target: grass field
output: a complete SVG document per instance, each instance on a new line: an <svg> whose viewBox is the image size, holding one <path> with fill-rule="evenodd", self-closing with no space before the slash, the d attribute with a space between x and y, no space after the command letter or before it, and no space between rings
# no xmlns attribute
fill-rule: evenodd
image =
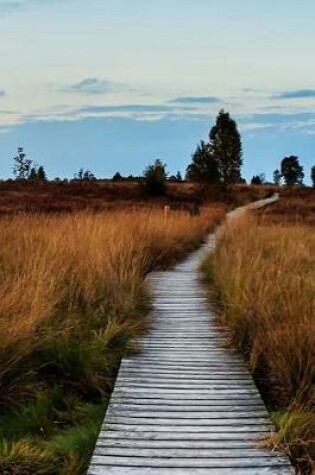
<svg viewBox="0 0 315 475"><path fill-rule="evenodd" d="M166 219L161 211L82 213L55 215L15 215L0 218L0 274L1 278L0 339L0 472L7 474L81 474L86 469L113 384L118 365L130 339L145 331L150 300L144 279L150 270L167 266L199 244L209 229L223 217L225 207L204 208L199 216L192 218L185 212L172 212Z"/></svg>
<svg viewBox="0 0 315 475"><path fill-rule="evenodd" d="M309 191L298 196L293 193L284 197L280 202L254 215L248 215L228 227L216 251L205 264L204 268L218 292L223 317L234 331L234 342L245 354L252 372L270 410L278 430L277 434L267 442L272 446L280 446L289 454L301 473L305 474L310 473L314 467L315 453L314 377L315 365L314 351L315 343L315 268L314 264L315 246L315 235L310 223L314 223L314 192Z"/></svg>

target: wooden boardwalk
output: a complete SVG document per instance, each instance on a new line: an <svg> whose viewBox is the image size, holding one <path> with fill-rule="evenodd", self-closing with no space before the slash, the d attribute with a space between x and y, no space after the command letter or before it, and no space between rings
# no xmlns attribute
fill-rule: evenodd
<svg viewBox="0 0 315 475"><path fill-rule="evenodd" d="M278 475L292 475L294 471L286 457L257 448L257 441L269 435L273 428L264 405L241 356L227 345L227 330L218 327L215 316L208 306L207 293L200 283L198 268L203 255L215 246L215 236L210 236L208 241L202 248L188 256L185 261L167 272L151 273L149 280L154 296L153 320L151 333L141 340L141 352L122 361L114 391L89 469L88 475Z"/></svg>

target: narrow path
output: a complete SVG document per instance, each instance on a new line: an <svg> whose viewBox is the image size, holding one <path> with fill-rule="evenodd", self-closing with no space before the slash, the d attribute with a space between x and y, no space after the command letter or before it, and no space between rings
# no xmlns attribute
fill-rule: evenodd
<svg viewBox="0 0 315 475"><path fill-rule="evenodd" d="M93 475L270 475L292 475L294 471L286 457L257 448L257 441L267 436L273 428L260 396L242 358L234 349L227 347L227 332L217 325L215 316L209 308L206 291L200 283L198 268L203 255L215 246L215 236L211 235L204 246L187 257L185 261L168 271L152 273L148 278L154 294L153 323L151 333L141 340L141 354L123 359L105 420L97 443L88 474ZM272 201L256 202L256 207Z"/></svg>

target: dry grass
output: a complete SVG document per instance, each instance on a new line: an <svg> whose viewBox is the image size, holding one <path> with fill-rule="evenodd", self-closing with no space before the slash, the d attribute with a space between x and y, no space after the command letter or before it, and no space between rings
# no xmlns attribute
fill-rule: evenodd
<svg viewBox="0 0 315 475"><path fill-rule="evenodd" d="M307 225L290 224L289 220L278 219L277 225L273 225L265 218L272 213L271 207L263 219L249 215L229 225L213 258L212 267L213 277L219 292L227 320L234 330L235 340L245 353L257 382L261 388L269 407L279 411L276 421L281 430L278 435L278 442L282 441L293 458L306 474L311 465L310 459L314 457L315 420L313 412L315 399L314 388L315 348L315 268L314 264L315 246L315 237L313 229Z"/></svg>
<svg viewBox="0 0 315 475"><path fill-rule="evenodd" d="M80 213L69 215L17 215L0 218L0 299L0 369L1 401L0 424L3 428L0 435L9 439L0 446L0 470L19 469L20 465L27 468L39 451L50 454L38 456L39 474L42 457L50 467L47 474L61 473L65 466L82 467L70 473L81 473L87 461L81 454L91 449L100 419L97 413L93 427L71 430L82 418L82 406L88 402L99 402L110 393L117 366L129 340L145 330L145 317L150 299L145 285L145 274L152 269L168 265L198 244L212 225L220 220L224 213L223 207L203 209L200 216L192 218L186 213L172 212L166 219L161 211L151 211L95 213ZM67 455L62 453L53 441L49 450L41 445L41 439L56 440L58 428L70 430L60 438L70 446ZM71 444L80 448L79 459Z"/></svg>

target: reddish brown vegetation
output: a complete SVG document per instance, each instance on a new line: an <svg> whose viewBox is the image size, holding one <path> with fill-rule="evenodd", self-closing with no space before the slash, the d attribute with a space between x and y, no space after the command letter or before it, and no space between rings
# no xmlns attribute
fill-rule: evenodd
<svg viewBox="0 0 315 475"><path fill-rule="evenodd" d="M150 198L149 203L141 182L114 182L108 181L86 182L55 182L37 183L8 181L0 183L0 214L9 214L17 212L72 212L80 210L93 210L97 211L120 208L135 208L160 207L165 204L170 204L173 209L189 209L190 204L195 203L199 205L217 202L222 202L230 206L241 205L266 196L274 191L274 187L251 186L237 185L225 190L218 186L208 186L190 183L168 183L166 196L158 198Z"/></svg>
<svg viewBox="0 0 315 475"><path fill-rule="evenodd" d="M281 188L281 200L270 207L263 209L260 213L260 215L264 224L280 224L315 225L315 188L289 187L291 188Z"/></svg>

